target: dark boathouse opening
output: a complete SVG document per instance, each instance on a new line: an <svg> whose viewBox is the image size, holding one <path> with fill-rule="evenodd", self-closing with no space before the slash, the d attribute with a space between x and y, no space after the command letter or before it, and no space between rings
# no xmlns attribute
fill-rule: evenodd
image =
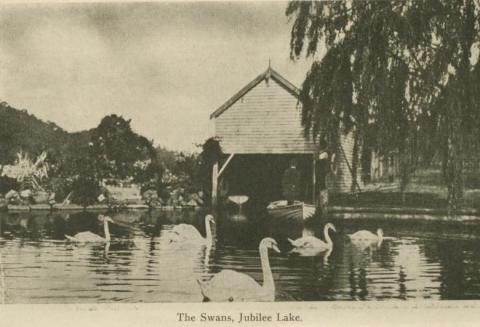
<svg viewBox="0 0 480 327"><path fill-rule="evenodd" d="M249 198L249 206L262 207L273 201L284 199L282 187L282 178L285 171L289 166L291 160L294 159L296 163L296 167L301 177L300 188L301 188L299 200L310 202L312 199L312 185L313 163L311 155L301 154L283 155L275 154L243 154L234 157L228 166L220 183L220 195L221 201L226 200L227 196L232 195L247 195Z"/></svg>

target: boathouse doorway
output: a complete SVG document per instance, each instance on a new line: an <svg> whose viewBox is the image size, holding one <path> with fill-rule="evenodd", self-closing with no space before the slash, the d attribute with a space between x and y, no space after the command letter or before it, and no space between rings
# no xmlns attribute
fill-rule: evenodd
<svg viewBox="0 0 480 327"><path fill-rule="evenodd" d="M243 154L241 155L235 155L226 168L224 173L220 181L220 197L226 200L229 195L247 195L249 198L249 205L255 207L263 207L273 201L284 199L282 187L282 180L284 172L289 166L290 160L295 159L301 177L300 188L301 188L299 200L310 202L312 198L313 172L313 160L311 154L295 154L289 155L281 154Z"/></svg>

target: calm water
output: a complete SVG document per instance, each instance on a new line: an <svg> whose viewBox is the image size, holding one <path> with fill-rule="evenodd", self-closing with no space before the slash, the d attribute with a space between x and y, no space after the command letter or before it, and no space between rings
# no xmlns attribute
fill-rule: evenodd
<svg viewBox="0 0 480 327"><path fill-rule="evenodd" d="M74 245L65 242L63 235L88 230L102 234L102 227L93 213L44 213L0 214L0 296L8 303L127 302L193 302L202 300L196 280L207 280L211 275L224 269L233 269L245 273L262 283L258 244L263 237L272 236L278 241L282 254L270 253L270 261L276 285L276 301L349 300L480 299L480 226L431 223L397 223L385 221L351 222L333 221L338 230L333 236L334 248L330 256L303 257L289 253L288 237L295 238L307 232L322 235L321 226L306 228L300 224L283 224L271 221L266 217L250 217L246 223L232 222L221 216L215 228L216 241L212 247L196 246L174 248L165 241L165 236L174 224L185 222L195 225L204 234L203 213L130 212L111 215L117 224L110 226L113 239L110 245ZM346 238L345 234L361 229L375 230L382 226L386 236L394 236L396 240L384 241L382 245L364 249L353 246Z"/></svg>

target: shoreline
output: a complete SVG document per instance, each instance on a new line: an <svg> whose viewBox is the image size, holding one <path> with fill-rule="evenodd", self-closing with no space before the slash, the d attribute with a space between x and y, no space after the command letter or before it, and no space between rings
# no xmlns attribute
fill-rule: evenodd
<svg viewBox="0 0 480 327"><path fill-rule="evenodd" d="M448 215L447 209L413 208L389 207L359 207L335 206L329 206L328 211L332 218L336 219L353 220L367 220L376 219L389 220L393 219L398 220L425 221L460 222L480 222L480 210L472 209L464 209L458 210L454 216ZM154 206L150 207L145 204L107 205L92 205L85 207L80 205L72 204L65 205L57 204L52 206L45 204L33 204L31 205L9 205L0 209L0 211L12 213L18 212L61 211L102 211L107 210L146 211L150 210L167 211L199 210L203 207L183 206Z"/></svg>
<svg viewBox="0 0 480 327"><path fill-rule="evenodd" d="M380 219L386 220L393 219L398 220L421 221L461 222L480 222L480 211L473 209L461 209L456 211L455 215L449 215L447 209L413 208L389 207L358 207L330 206L328 211L332 218L348 220L357 220Z"/></svg>
<svg viewBox="0 0 480 327"><path fill-rule="evenodd" d="M91 211L114 210L125 210L129 211L136 210L148 211L149 209L154 210L172 211L189 210L197 210L202 207L184 206L149 206L145 204L110 205L92 205L85 207L80 205L72 204L64 205L58 204L51 206L47 204L33 204L31 205L9 205L0 209L6 212L20 212L43 211Z"/></svg>

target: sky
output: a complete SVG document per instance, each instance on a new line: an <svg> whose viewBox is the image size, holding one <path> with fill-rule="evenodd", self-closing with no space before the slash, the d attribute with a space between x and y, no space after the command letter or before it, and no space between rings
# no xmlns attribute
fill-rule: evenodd
<svg viewBox="0 0 480 327"><path fill-rule="evenodd" d="M294 62L289 59L289 48L291 23L285 15L286 2L177 2L173 3L91 3L9 4L0 6L0 99L19 109L25 109L42 120L54 122L68 131L77 131L95 127L105 115L116 113L131 121L131 126L138 133L169 149L189 152L197 150L196 146L212 135L213 131L209 115L249 82L266 69L270 59L272 67L295 85L300 86L311 64L311 60L302 59Z"/></svg>

